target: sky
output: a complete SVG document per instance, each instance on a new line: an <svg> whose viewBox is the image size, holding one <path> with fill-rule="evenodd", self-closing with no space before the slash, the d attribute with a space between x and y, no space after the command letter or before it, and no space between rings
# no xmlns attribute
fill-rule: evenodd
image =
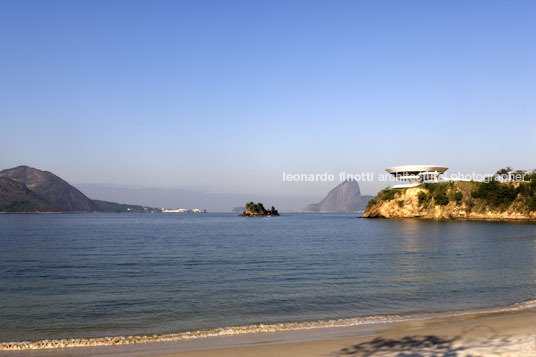
<svg viewBox="0 0 536 357"><path fill-rule="evenodd" d="M382 173L386 167L407 164L432 164L448 166L451 172L489 173L507 165L521 169L535 169L536 140L536 2L528 1L21 1L0 0L0 169L24 164L56 173L70 183L93 187L92 194L99 196L99 187L138 189L179 189L218 195L320 198L339 182L286 182L281 179L284 173ZM360 182L362 193L373 194L387 185L377 182Z"/></svg>

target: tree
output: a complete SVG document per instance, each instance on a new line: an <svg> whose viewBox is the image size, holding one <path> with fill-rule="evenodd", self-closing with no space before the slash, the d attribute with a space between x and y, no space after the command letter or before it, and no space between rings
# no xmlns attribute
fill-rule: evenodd
<svg viewBox="0 0 536 357"><path fill-rule="evenodd" d="M426 205L429 201L429 198L428 194L423 191L422 191L418 193L418 199L419 205L424 205L426 202Z"/></svg>
<svg viewBox="0 0 536 357"><path fill-rule="evenodd" d="M497 171L496 174L497 175L508 175L513 169L511 167L507 166L506 168L502 168Z"/></svg>
<svg viewBox="0 0 536 357"><path fill-rule="evenodd" d="M526 171L522 170L514 170L516 171L512 172L512 176L514 176L514 179L521 178L522 178L522 182L523 181L527 180L528 181L527 177L529 176Z"/></svg>

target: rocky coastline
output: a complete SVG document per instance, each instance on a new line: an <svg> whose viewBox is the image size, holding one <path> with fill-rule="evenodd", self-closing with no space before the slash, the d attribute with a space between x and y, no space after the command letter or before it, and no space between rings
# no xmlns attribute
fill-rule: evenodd
<svg viewBox="0 0 536 357"><path fill-rule="evenodd" d="M488 189L485 183L475 182L453 182L423 185L404 189L387 189L380 191L376 197L369 202L362 218L407 218L477 220L510 221L536 221L536 209L534 209L534 194L530 187L531 183L520 182L514 183L508 182L491 184L498 188L498 194L492 191L488 196L480 194Z"/></svg>

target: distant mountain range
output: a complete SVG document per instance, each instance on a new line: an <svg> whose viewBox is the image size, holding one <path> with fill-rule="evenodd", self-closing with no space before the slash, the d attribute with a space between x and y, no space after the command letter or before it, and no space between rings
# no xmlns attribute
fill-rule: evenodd
<svg viewBox="0 0 536 357"><path fill-rule="evenodd" d="M303 208L307 202L314 202L315 198L313 194L305 195L285 194L267 193L260 189L256 192L240 193L231 192L225 193L209 190L166 187L140 187L116 184L102 184L78 183L74 185L88 196L97 199L109 200L117 202L139 202L152 207L194 207L203 208L211 212L229 212L232 208L239 207L237 213L242 213L244 209L244 203L252 201L257 202L270 202L281 212L296 212Z"/></svg>
<svg viewBox="0 0 536 357"><path fill-rule="evenodd" d="M329 192L327 196L323 200L318 203L311 204L302 209L301 212L320 213L329 213L333 212L346 213L365 211L367 203L374 196L361 195L359 185L357 181L344 181Z"/></svg>
<svg viewBox="0 0 536 357"><path fill-rule="evenodd" d="M41 170L26 166L20 166L0 171L0 213L47 212L160 212L160 209L139 205L121 204L104 200L91 199L75 187L51 172ZM220 205L215 207L223 211L228 211L223 207L228 207L238 201L249 202L251 195L239 195L207 194L178 190L148 189L130 189L114 187L110 188L92 185L77 185L94 197L103 198L110 197L115 200L136 201L158 205L158 207L172 206L179 202L195 206ZM358 183L354 181L346 181L335 187L321 202L304 207L301 212L358 212L364 210L368 201L373 196L361 196ZM300 202L307 202L307 197L273 197L256 196L252 198L260 202L263 198L282 206L289 206L300 207ZM240 206L240 212L244 209Z"/></svg>
<svg viewBox="0 0 536 357"><path fill-rule="evenodd" d="M157 211L153 208L91 199L74 187L59 177L50 172L40 170L26 166L19 166L15 168L0 171L0 212L144 212Z"/></svg>

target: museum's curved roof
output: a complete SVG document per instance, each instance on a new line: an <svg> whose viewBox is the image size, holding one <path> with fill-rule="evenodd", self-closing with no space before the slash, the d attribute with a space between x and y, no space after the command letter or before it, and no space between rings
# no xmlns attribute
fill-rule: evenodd
<svg viewBox="0 0 536 357"><path fill-rule="evenodd" d="M393 174L400 173L411 173L430 172L434 172L443 173L449 168L435 165L402 165L404 166L399 166L388 168L387 167L386 171Z"/></svg>

